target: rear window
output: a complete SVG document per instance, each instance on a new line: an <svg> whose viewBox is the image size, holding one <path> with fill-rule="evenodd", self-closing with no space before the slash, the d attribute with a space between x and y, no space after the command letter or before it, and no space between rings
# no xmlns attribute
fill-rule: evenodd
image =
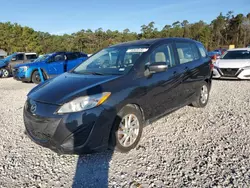
<svg viewBox="0 0 250 188"><path fill-rule="evenodd" d="M180 63L181 64L182 64L194 61L195 59L192 46L191 47L191 43L185 42L177 42L176 45L179 59Z"/></svg>
<svg viewBox="0 0 250 188"><path fill-rule="evenodd" d="M26 55L26 57L28 60L35 59L37 58L36 54L29 54L31 55Z"/></svg>
<svg viewBox="0 0 250 188"><path fill-rule="evenodd" d="M222 57L222 59L250 59L250 51L244 50L238 50L236 51L227 51Z"/></svg>

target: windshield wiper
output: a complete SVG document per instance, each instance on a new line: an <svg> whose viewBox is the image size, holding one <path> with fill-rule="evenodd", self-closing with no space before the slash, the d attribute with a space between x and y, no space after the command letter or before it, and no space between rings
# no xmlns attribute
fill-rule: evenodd
<svg viewBox="0 0 250 188"><path fill-rule="evenodd" d="M97 72L84 72L86 71L81 72L77 72L73 71L73 73L78 74L86 74L99 75L105 75L103 73Z"/></svg>
<svg viewBox="0 0 250 188"><path fill-rule="evenodd" d="M103 73L97 72L87 72L87 74L98 75L105 75Z"/></svg>

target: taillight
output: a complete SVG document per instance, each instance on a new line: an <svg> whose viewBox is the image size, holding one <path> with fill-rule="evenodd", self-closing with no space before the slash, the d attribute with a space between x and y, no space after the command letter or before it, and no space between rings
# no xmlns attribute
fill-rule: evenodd
<svg viewBox="0 0 250 188"><path fill-rule="evenodd" d="M214 65L211 61L209 65L210 65L210 70L213 70L214 66Z"/></svg>
<svg viewBox="0 0 250 188"><path fill-rule="evenodd" d="M217 60L217 55L214 55L212 59L215 60Z"/></svg>

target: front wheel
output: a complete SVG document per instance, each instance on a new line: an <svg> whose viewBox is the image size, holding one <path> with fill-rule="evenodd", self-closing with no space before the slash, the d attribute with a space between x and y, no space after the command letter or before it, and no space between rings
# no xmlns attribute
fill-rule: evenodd
<svg viewBox="0 0 250 188"><path fill-rule="evenodd" d="M118 114L114 126L116 131L115 132L115 149L123 153L127 152L136 147L141 137L142 133L143 125L143 121L141 111L133 106L125 106Z"/></svg>
<svg viewBox="0 0 250 188"><path fill-rule="evenodd" d="M209 87L207 82L203 82L199 90L198 96L196 100L196 102L195 100L192 104L194 107L201 108L205 107L207 105L209 97Z"/></svg>
<svg viewBox="0 0 250 188"><path fill-rule="evenodd" d="M0 70L2 73L2 77L5 78L9 77L10 76L10 72L9 69L5 68L3 68Z"/></svg>
<svg viewBox="0 0 250 188"><path fill-rule="evenodd" d="M32 75L32 82L36 84L39 84L41 81L40 75L38 71L34 71ZM45 79L44 73L43 75L44 79Z"/></svg>

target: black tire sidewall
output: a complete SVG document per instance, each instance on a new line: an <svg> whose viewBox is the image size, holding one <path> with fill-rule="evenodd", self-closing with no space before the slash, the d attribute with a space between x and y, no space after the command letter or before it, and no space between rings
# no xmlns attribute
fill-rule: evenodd
<svg viewBox="0 0 250 188"><path fill-rule="evenodd" d="M142 134L143 126L143 120L142 115L139 109L136 108L132 106L125 106L118 114L115 123L115 149L123 153L127 152L136 147L140 140ZM129 115L127 114L132 114L136 116L139 122L139 133L137 137L135 142L130 146L129 147L125 147L120 144L118 140L118 128L121 121L124 116Z"/></svg>

